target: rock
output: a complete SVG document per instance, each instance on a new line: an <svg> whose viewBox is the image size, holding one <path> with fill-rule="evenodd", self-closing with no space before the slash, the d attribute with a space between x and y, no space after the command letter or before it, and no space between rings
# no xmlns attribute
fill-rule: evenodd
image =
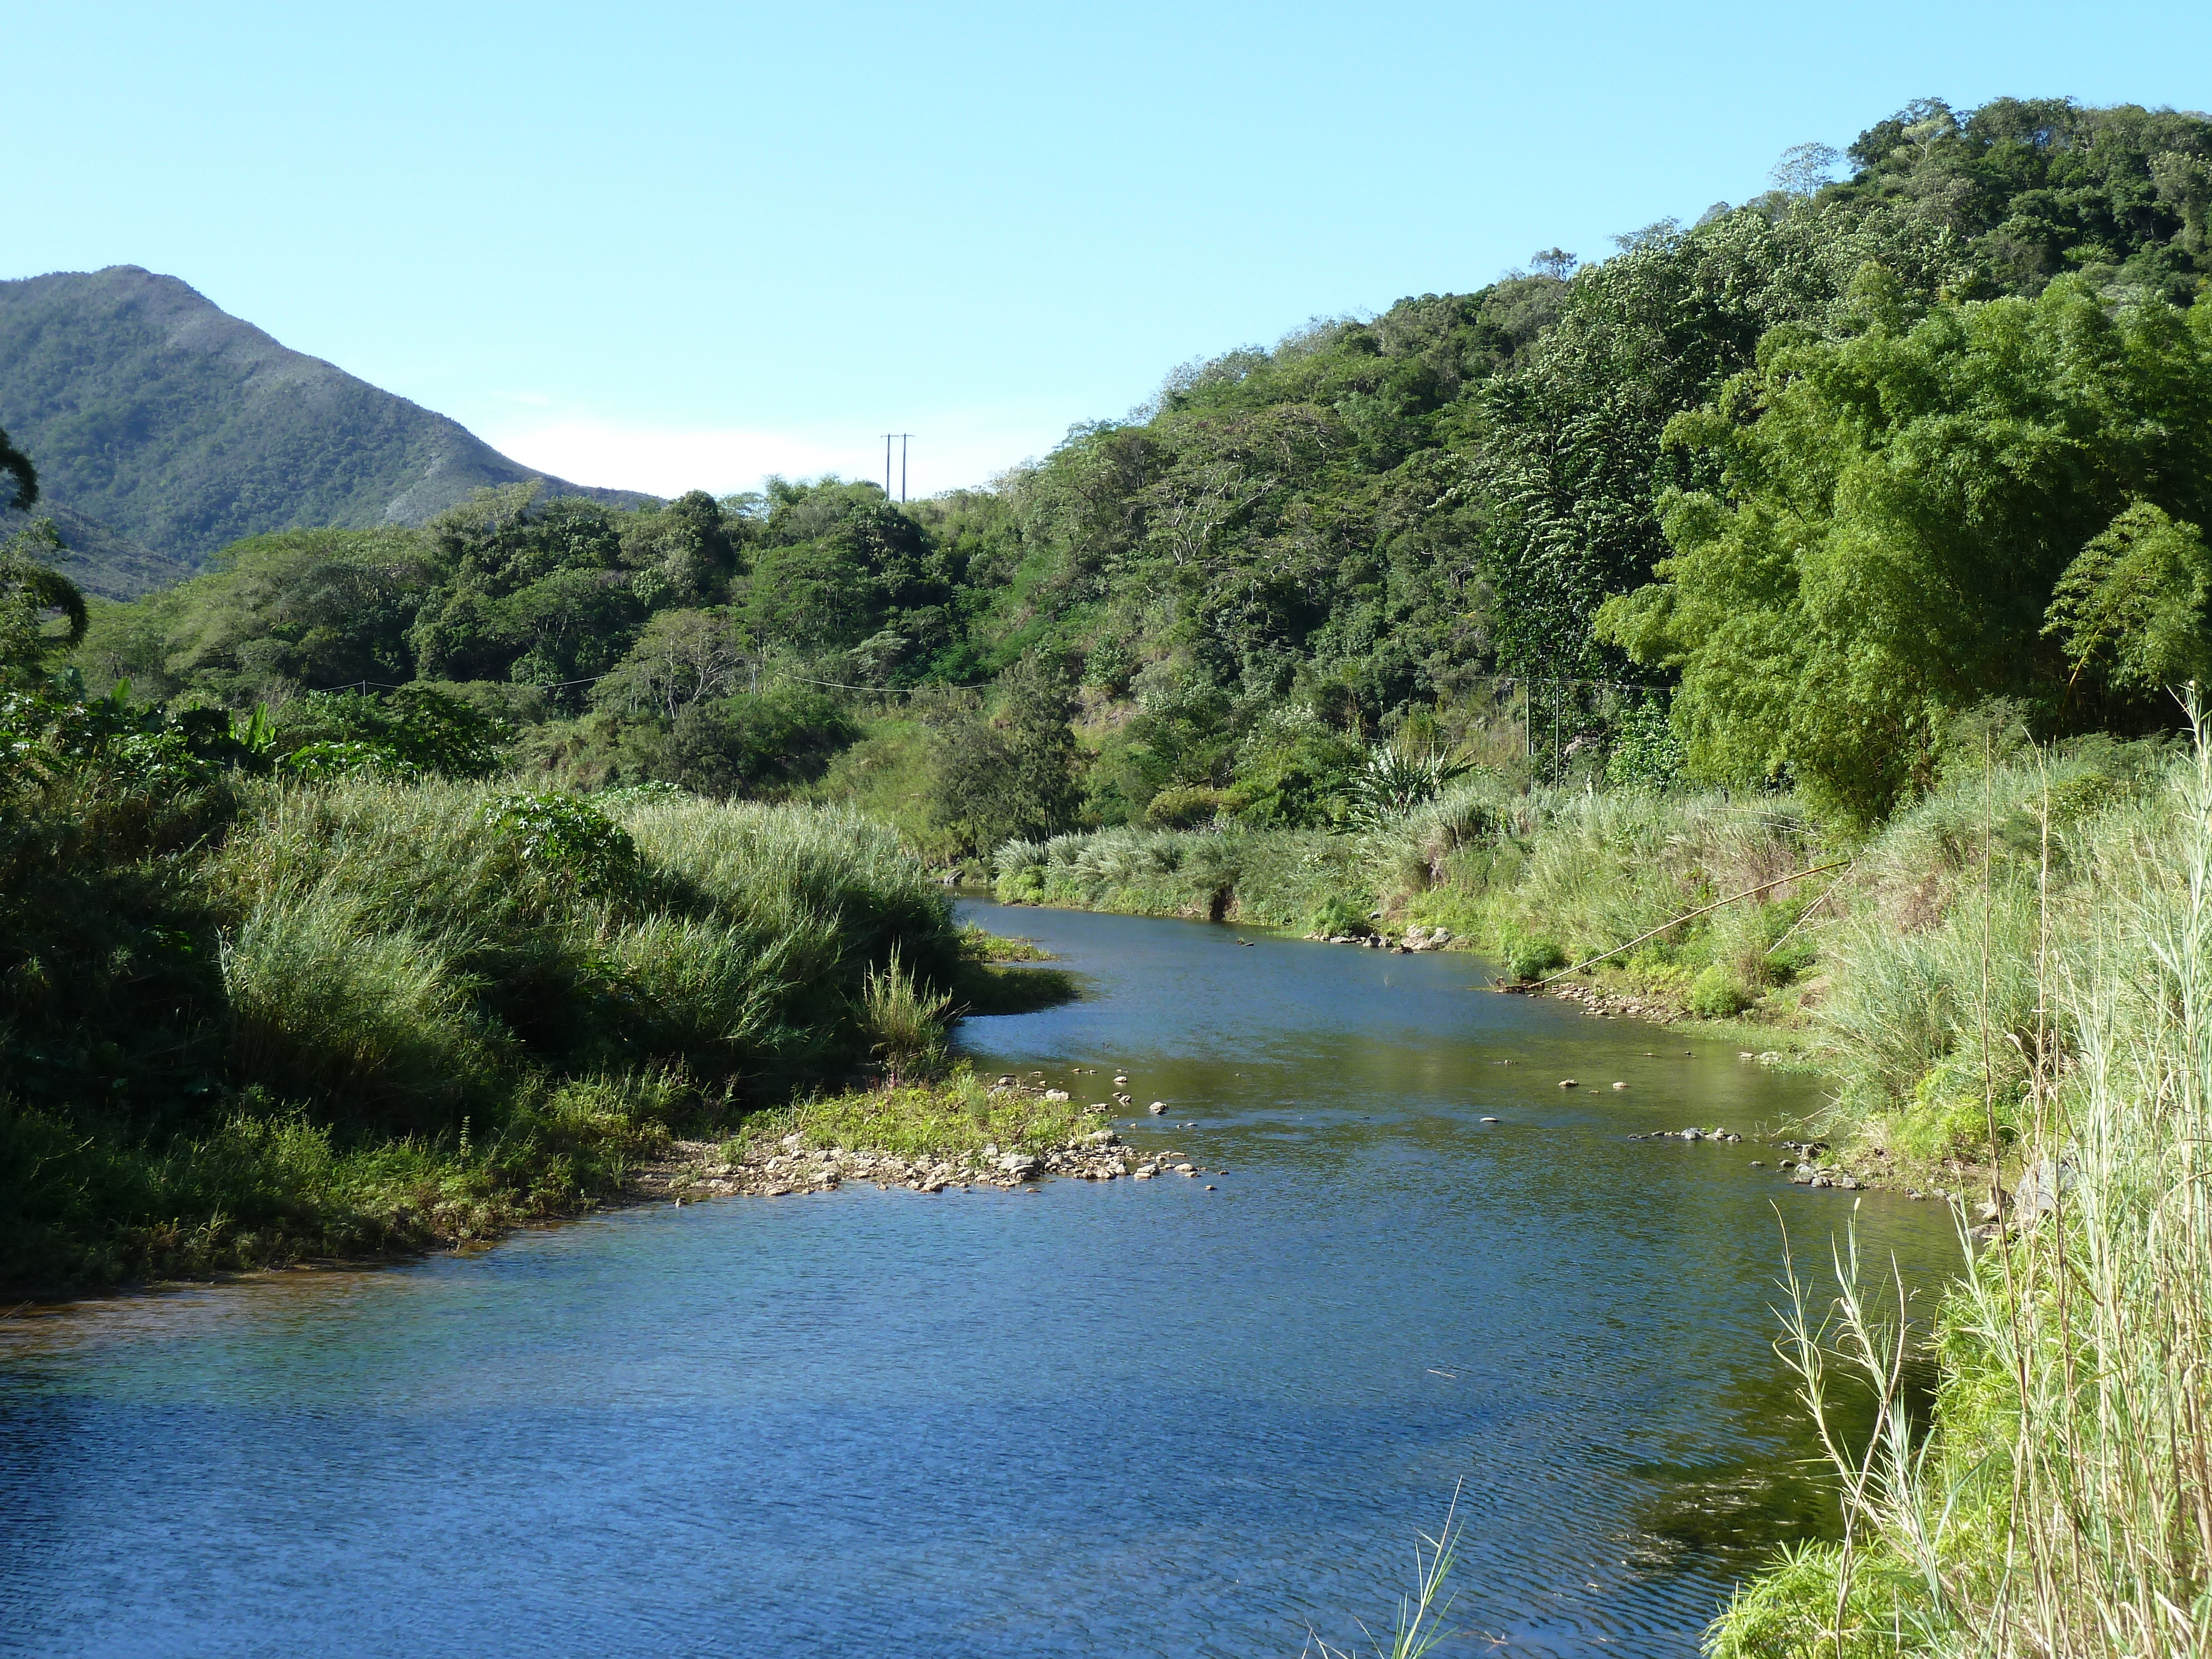
<svg viewBox="0 0 2212 1659"><path fill-rule="evenodd" d="M1130 1079L1125 1075L1117 1075L1112 1079L1117 1086L1127 1085Z"/></svg>
<svg viewBox="0 0 2212 1659"><path fill-rule="evenodd" d="M1625 1081L1616 1080L1611 1085L1614 1091L1624 1091L1627 1089L1628 1085Z"/></svg>
<svg viewBox="0 0 2212 1659"><path fill-rule="evenodd" d="M1033 1155L1023 1152L1004 1157L1000 1160L999 1169L1019 1180L1027 1178L1040 1167L1040 1160Z"/></svg>
<svg viewBox="0 0 2212 1659"><path fill-rule="evenodd" d="M1759 1053L1756 1057L1759 1063L1772 1066L1781 1063L1784 1057L1780 1052L1769 1050Z"/></svg>
<svg viewBox="0 0 2212 1659"><path fill-rule="evenodd" d="M1573 1088L1578 1086L1578 1081L1571 1078L1559 1080L1558 1086L1564 1088Z"/></svg>
<svg viewBox="0 0 2212 1659"><path fill-rule="evenodd" d="M1048 1102L1067 1102L1071 1097L1069 1092L1062 1090L1048 1090L1044 1092L1042 1098Z"/></svg>
<svg viewBox="0 0 2212 1659"><path fill-rule="evenodd" d="M1212 1183L1207 1183L1203 1189L1209 1192L1218 1190Z"/></svg>
<svg viewBox="0 0 2212 1659"><path fill-rule="evenodd" d="M785 1136L780 1143L783 1150L788 1152L794 1152L803 1149L805 1139L802 1133L794 1133Z"/></svg>
<svg viewBox="0 0 2212 1659"><path fill-rule="evenodd" d="M1764 1160L1754 1159L1750 1161L1750 1167L1756 1169L1765 1168Z"/></svg>
<svg viewBox="0 0 2212 1659"><path fill-rule="evenodd" d="M1194 1176L1197 1172L1194 1166L1188 1163L1179 1163L1175 1167L1176 1172L1187 1177Z"/></svg>
<svg viewBox="0 0 2212 1659"><path fill-rule="evenodd" d="M1486 1115L1480 1118L1480 1122L1487 1124L1498 1122L1499 1119L1493 1115Z"/></svg>
<svg viewBox="0 0 2212 1659"><path fill-rule="evenodd" d="M1152 1115L1164 1115L1167 1109L1164 1102L1155 1101L1149 1106L1148 1110Z"/></svg>
<svg viewBox="0 0 2212 1659"><path fill-rule="evenodd" d="M1118 1144L1119 1138L1116 1133L1110 1129L1101 1129L1091 1133L1083 1138L1085 1144L1097 1146L1109 1146Z"/></svg>
<svg viewBox="0 0 2212 1659"><path fill-rule="evenodd" d="M1694 1128L1686 1128L1680 1133L1680 1137L1686 1141L1696 1141L1705 1138L1703 1132Z"/></svg>
<svg viewBox="0 0 2212 1659"><path fill-rule="evenodd" d="M2073 1190L2078 1181L2078 1173L2070 1164L2045 1158L2039 1160L2024 1171L2010 1196L2013 1203L2026 1218L2033 1219L2057 1212L2063 1198Z"/></svg>
<svg viewBox="0 0 2212 1659"><path fill-rule="evenodd" d="M1141 1180L1148 1180L1153 1177L1155 1172L1152 1167L1147 1165L1139 1167L1133 1172L1133 1178Z"/></svg>
<svg viewBox="0 0 2212 1659"><path fill-rule="evenodd" d="M1010 1087L1015 1085L1017 1079L1012 1074L1000 1076L997 1080L997 1084L1000 1086Z"/></svg>
<svg viewBox="0 0 2212 1659"><path fill-rule="evenodd" d="M1861 1184L1856 1178L1850 1176L1843 1176L1835 1178L1833 1184L1838 1188L1846 1190L1860 1190Z"/></svg>

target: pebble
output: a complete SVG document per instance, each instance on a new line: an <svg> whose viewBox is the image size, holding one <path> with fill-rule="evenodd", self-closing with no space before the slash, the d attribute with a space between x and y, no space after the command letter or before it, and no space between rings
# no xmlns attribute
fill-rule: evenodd
<svg viewBox="0 0 2212 1659"><path fill-rule="evenodd" d="M1149 1106L1148 1110L1151 1114L1156 1115L1164 1115L1167 1109L1164 1102L1155 1101Z"/></svg>
<svg viewBox="0 0 2212 1659"><path fill-rule="evenodd" d="M1561 1079L1558 1086L1564 1088L1571 1088L1578 1086L1577 1080L1573 1079Z"/></svg>
<svg viewBox="0 0 2212 1659"><path fill-rule="evenodd" d="M1615 1080L1612 1085L1612 1088L1615 1091L1626 1091L1629 1085L1624 1081Z"/></svg>
<svg viewBox="0 0 2212 1659"><path fill-rule="evenodd" d="M1483 1123L1496 1123L1500 1121L1498 1117L1491 1115L1485 1115L1480 1118L1480 1121Z"/></svg>

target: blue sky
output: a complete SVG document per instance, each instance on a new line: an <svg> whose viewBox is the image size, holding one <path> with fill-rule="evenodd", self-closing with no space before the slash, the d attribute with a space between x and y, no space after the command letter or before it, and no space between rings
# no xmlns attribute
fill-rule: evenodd
<svg viewBox="0 0 2212 1659"><path fill-rule="evenodd" d="M974 483L1052 446L1073 421L1121 415L1181 361L1279 337L1314 316L1380 310L1404 294L1476 288L1552 245L1595 258L1623 231L1757 193L1783 149L1811 140L1844 147L1863 127L1921 94L1966 106L2002 94L2212 106L2212 7L2166 3L1670 7L1622 4L1019 7L637 5L132 6L80 3L13 9L4 27L10 198L0 231L0 276L130 263L175 275L285 342L457 418L516 457L580 481L657 490L750 489L766 471L874 473L885 429L911 430L915 493Z"/></svg>

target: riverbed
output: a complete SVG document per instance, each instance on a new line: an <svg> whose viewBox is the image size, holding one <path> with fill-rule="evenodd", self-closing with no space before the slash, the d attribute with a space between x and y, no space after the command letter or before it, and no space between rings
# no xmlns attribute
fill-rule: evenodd
<svg viewBox="0 0 2212 1659"><path fill-rule="evenodd" d="M0 1652L62 1656L702 1654L1285 1656L1387 1630L1416 1545L1459 1492L1455 1654L1685 1656L1731 1584L1827 1517L1772 1343L1784 1229L1818 1263L1857 1203L1864 1242L1931 1291L1959 1249L1939 1206L1789 1186L1754 1134L1818 1103L1819 1080L1743 1061L1734 1047L1491 990L1475 958L1336 948L1225 926L963 903L970 920L1036 939L1083 978L1083 1000L1042 1012L969 1021L959 1045L980 1062L1107 1100L1119 1067L1136 1105L1111 1120L1139 1150L1180 1152L1205 1176L926 1194L853 1183L833 1194L639 1208L518 1235L488 1250L376 1270L300 1272L18 1315L0 1323ZM1741 1133L1741 1144L1628 1139L1691 1126Z"/></svg>

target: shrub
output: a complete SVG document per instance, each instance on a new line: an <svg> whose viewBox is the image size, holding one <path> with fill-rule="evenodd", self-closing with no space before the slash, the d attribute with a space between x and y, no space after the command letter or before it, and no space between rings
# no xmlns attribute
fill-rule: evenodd
<svg viewBox="0 0 2212 1659"><path fill-rule="evenodd" d="M1534 936L1510 925L1499 931L1498 952L1499 963L1515 981L1528 982L1567 965L1569 959L1565 951L1554 939Z"/></svg>
<svg viewBox="0 0 2212 1659"><path fill-rule="evenodd" d="M1200 786L1170 787L1154 796L1145 810L1146 822L1158 828L1182 830L1196 828L1209 823L1224 809L1227 798L1223 791Z"/></svg>
<svg viewBox="0 0 2212 1659"><path fill-rule="evenodd" d="M1689 1000L1692 1012L1706 1018L1723 1018L1735 1016L1749 1005L1753 998L1734 970L1723 963L1713 963L1699 972L1690 986Z"/></svg>
<svg viewBox="0 0 2212 1659"><path fill-rule="evenodd" d="M1372 930L1366 917L1352 902L1340 894L1330 894L1316 906L1310 917L1310 930L1325 937L1368 935Z"/></svg>

